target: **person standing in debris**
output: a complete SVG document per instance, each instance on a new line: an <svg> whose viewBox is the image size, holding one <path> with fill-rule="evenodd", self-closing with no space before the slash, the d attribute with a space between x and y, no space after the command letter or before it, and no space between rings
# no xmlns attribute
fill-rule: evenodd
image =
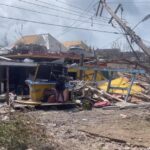
<svg viewBox="0 0 150 150"><path fill-rule="evenodd" d="M58 102L62 103L68 100L68 91L65 86L65 77L59 77L55 86L55 88L47 89L45 89L44 93L44 97L43 102L53 103Z"/></svg>
<svg viewBox="0 0 150 150"><path fill-rule="evenodd" d="M57 96L56 100L57 98L57 102L64 102L64 94L63 93L65 89L65 81L64 77L60 77L57 82L55 87L57 94L56 98Z"/></svg>

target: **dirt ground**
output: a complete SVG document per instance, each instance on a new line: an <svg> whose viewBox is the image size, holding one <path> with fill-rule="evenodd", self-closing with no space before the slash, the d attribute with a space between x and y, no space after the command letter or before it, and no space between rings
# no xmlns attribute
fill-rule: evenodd
<svg viewBox="0 0 150 150"><path fill-rule="evenodd" d="M57 110L49 111L38 111L28 112L28 115L38 118L38 124L46 128L46 132L49 138L52 138L56 142L60 144L63 150L122 150L150 150L150 108L145 109L143 108L133 108L135 109L117 110L112 110L94 109L91 111L78 111L74 110L56 111Z"/></svg>

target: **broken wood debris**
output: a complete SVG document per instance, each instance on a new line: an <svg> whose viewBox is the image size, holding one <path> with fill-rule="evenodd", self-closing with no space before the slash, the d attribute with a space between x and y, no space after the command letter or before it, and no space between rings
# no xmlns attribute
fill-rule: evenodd
<svg viewBox="0 0 150 150"><path fill-rule="evenodd" d="M99 83L95 82L87 81L82 81L78 80L80 81L71 81L74 85L72 86L74 86L72 90L73 98L78 101L78 105L80 101L80 105L84 103L84 101L88 101L87 100L91 103L93 107L97 107L97 108L101 107L105 107L116 106L114 105L118 102L125 103L124 96L125 98L125 94L120 92L118 94L116 93L108 93L108 92L104 90L99 88L97 85ZM146 78L143 75L142 79L145 81L143 82L137 78L134 83L135 86L134 87L139 89L143 89L145 90L134 91L134 88L132 88L132 92L129 94L128 103L135 104L139 104L147 102L150 102L150 96L147 91L149 90L149 85ZM130 79L129 77L128 80Z"/></svg>

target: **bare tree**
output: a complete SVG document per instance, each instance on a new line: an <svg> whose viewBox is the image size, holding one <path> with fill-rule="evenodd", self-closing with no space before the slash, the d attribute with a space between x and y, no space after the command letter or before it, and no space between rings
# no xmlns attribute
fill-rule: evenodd
<svg viewBox="0 0 150 150"><path fill-rule="evenodd" d="M1 45L5 47L9 45L8 36L7 31L1 39L2 43L3 44Z"/></svg>

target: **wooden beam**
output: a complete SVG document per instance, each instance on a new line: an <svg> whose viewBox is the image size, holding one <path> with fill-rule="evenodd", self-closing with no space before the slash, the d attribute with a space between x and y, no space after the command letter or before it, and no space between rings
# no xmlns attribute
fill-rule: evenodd
<svg viewBox="0 0 150 150"><path fill-rule="evenodd" d="M9 106L9 66L7 66L6 69L6 101Z"/></svg>
<svg viewBox="0 0 150 150"><path fill-rule="evenodd" d="M128 100L128 96L129 98L132 88L132 87L134 83L136 75L134 73L132 77L131 83L127 91L127 94L125 98L126 103Z"/></svg>
<svg viewBox="0 0 150 150"><path fill-rule="evenodd" d="M34 77L34 82L36 80L39 69L40 65L38 64L36 68L35 74Z"/></svg>

